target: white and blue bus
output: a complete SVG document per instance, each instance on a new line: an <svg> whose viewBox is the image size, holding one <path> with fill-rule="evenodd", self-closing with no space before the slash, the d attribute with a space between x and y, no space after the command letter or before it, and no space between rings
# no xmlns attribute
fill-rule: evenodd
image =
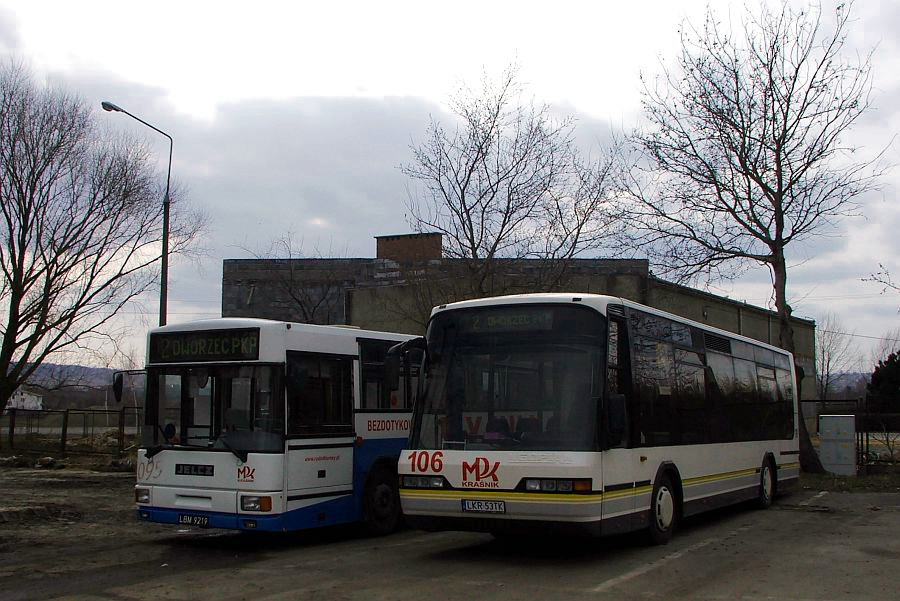
<svg viewBox="0 0 900 601"><path fill-rule="evenodd" d="M388 349L411 336L336 326L322 326L253 319L223 318L161 327L148 332L145 420L137 461L136 503L139 520L188 526L263 531L283 531L360 521L374 533L389 533L399 524L401 514L397 489L397 458L407 439L411 412L411 370L390 380L402 383L393 390L386 385L384 361Z"/></svg>
<svg viewBox="0 0 900 601"><path fill-rule="evenodd" d="M794 366L791 354L779 348L619 298L586 294L538 294L482 299L443 305L434 309L424 338L403 343L399 349L426 349L421 393L415 407L409 446L400 454L400 494L404 515L412 526L435 530L602 535L648 528L653 542L667 543L680 518L725 504L752 499L767 508L776 493L799 478L798 421Z"/></svg>

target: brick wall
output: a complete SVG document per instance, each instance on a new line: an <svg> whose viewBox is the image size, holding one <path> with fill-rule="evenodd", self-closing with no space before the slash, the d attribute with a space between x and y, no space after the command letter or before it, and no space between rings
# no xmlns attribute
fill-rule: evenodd
<svg viewBox="0 0 900 601"><path fill-rule="evenodd" d="M438 233L424 233L422 234L415 234L380 236L376 237L376 258L381 259L387 259L400 262L424 261L442 258L442 235Z"/></svg>

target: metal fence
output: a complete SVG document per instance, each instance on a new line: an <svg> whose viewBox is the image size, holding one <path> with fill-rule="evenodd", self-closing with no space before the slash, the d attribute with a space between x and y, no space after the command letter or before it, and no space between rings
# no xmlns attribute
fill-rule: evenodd
<svg viewBox="0 0 900 601"><path fill-rule="evenodd" d="M804 412L814 407L816 416L827 415L854 415L855 421L857 465L861 470L886 464L893 465L900 460L900 413L881 413L868 411L869 403L867 398L804 402ZM819 431L817 422L815 431Z"/></svg>
<svg viewBox="0 0 900 601"><path fill-rule="evenodd" d="M894 413L861 413L856 414L856 424L859 464L864 465L868 464L889 463L893 464L900 460L900 414Z"/></svg>
<svg viewBox="0 0 900 601"><path fill-rule="evenodd" d="M140 438L143 419L143 408L131 406L115 410L70 409L64 410L29 410L10 408L0 419L0 449L54 454L60 456L68 454L95 454L121 456L136 446Z"/></svg>

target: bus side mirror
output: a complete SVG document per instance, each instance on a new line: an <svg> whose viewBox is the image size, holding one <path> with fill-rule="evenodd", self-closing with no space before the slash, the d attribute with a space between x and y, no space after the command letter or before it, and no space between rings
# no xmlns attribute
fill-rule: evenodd
<svg viewBox="0 0 900 601"><path fill-rule="evenodd" d="M125 388L126 383L125 378L126 374L128 378L127 384L129 397L133 397L137 403L137 391L145 392L146 388L146 370L121 370L113 372L112 387L115 401L120 404L123 400L126 391ZM143 375L143 380L137 377Z"/></svg>
<svg viewBox="0 0 900 601"><path fill-rule="evenodd" d="M405 341L390 348L387 352L384 363L384 367L385 381L389 390L396 390L400 388L400 376L402 363L405 357L421 358L425 350L426 341L424 337L419 337Z"/></svg>
<svg viewBox="0 0 900 601"><path fill-rule="evenodd" d="M112 386L115 400L117 403L121 403L123 394L124 380L124 372L115 372L113 375L113 381Z"/></svg>
<svg viewBox="0 0 900 601"><path fill-rule="evenodd" d="M385 358L384 365L384 377L388 390L395 390L399 389L399 385L401 366L401 358L399 354L393 354L389 353Z"/></svg>

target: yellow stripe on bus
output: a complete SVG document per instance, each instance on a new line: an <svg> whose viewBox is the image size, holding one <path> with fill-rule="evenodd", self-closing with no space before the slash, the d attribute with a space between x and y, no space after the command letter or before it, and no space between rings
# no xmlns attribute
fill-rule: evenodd
<svg viewBox="0 0 900 601"><path fill-rule="evenodd" d="M549 494L502 491L470 490L452 490L400 489L400 497L441 499L448 500L460 500L464 498L477 498L484 499L496 497L501 497L506 500L512 500L528 502L589 503L596 503L602 501L603 493L579 494Z"/></svg>
<svg viewBox="0 0 900 601"><path fill-rule="evenodd" d="M400 497L441 499L448 500L460 500L464 498L486 498L499 497L510 500L530 502L573 503L595 503L601 501L608 501L652 493L652 486L647 485L639 487L617 490L604 493L597 491L587 494L549 494L478 489L469 490L453 489L400 489ZM687 487L716 482L747 477L755 475L759 472L755 468L689 478L683 481L683 486ZM799 463L782 465L780 469L789 469L795 467L799 467Z"/></svg>
<svg viewBox="0 0 900 601"><path fill-rule="evenodd" d="M686 479L683 483L684 486L693 486L708 483L757 475L756 469L748 469L746 470L741 470Z"/></svg>

